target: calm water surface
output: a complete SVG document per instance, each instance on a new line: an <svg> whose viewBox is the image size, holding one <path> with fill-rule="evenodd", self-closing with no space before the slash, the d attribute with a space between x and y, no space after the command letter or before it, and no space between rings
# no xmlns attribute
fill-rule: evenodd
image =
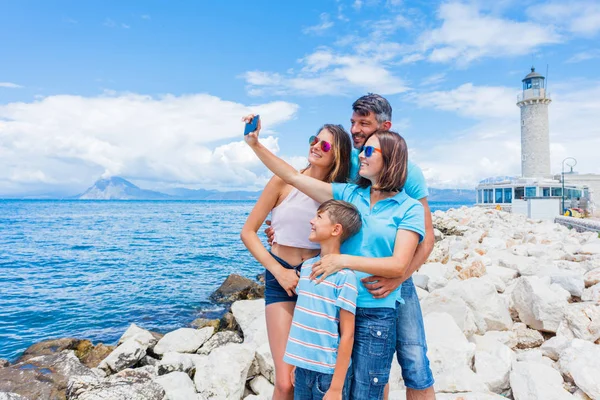
<svg viewBox="0 0 600 400"><path fill-rule="evenodd" d="M231 272L254 278L261 270L261 266L252 258L239 239L241 228L254 202L220 201L44 201L0 200L0 358L13 359L30 345L44 339L60 337L80 337L111 344L117 340L131 322L148 329L164 332L188 325L202 311L217 315L223 310L208 301L208 297ZM432 203L432 210L456 207L461 203Z"/></svg>

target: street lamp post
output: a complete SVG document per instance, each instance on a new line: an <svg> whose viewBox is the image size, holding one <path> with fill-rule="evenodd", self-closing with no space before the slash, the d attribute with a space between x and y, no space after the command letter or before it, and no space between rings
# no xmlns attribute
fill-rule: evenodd
<svg viewBox="0 0 600 400"><path fill-rule="evenodd" d="M565 198L564 191L564 176L565 172L564 171L565 161L570 161L566 163L568 164L566 165L570 167L570 172L568 173L573 173L573 167L577 164L577 160L572 157L568 157L564 159L563 158L562 165L561 180L562 184L561 195L562 195L561 208L561 215L564 215L565 211L565 207L564 202Z"/></svg>

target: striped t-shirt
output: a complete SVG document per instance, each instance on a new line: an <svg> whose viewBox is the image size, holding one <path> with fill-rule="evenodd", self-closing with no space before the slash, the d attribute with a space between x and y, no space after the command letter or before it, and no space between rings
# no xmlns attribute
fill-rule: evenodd
<svg viewBox="0 0 600 400"><path fill-rule="evenodd" d="M329 276L319 284L309 280L313 264L320 258L314 258L302 264L300 280L297 289L298 299L295 307L293 319L284 357L284 361L289 364L309 370L329 374L334 373L339 343L339 320L340 308L355 314L357 294L357 280L353 271L346 269Z"/></svg>

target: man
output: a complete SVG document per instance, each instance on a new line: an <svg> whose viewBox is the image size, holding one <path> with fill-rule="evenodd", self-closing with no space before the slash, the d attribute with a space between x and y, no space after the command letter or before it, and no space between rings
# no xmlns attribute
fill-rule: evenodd
<svg viewBox="0 0 600 400"><path fill-rule="evenodd" d="M363 279L363 283L374 297L384 297L401 285L401 295L405 304L398 304L397 339L396 351L407 391L407 400L427 400L436 399L433 387L433 377L426 354L427 350L423 320L419 302L411 276L427 259L434 246L434 235L430 209L427 200L428 192L424 177L420 168L409 161L407 178L404 189L408 195L420 201L425 208L425 219L426 237L417 249L405 277L393 279L375 276ZM351 178L358 176L359 162L358 155L367 139L377 130L391 130L392 107L386 99L376 94L368 94L354 101L351 122L351 133L354 147L352 157ZM386 389L386 398L388 397L389 385Z"/></svg>
<svg viewBox="0 0 600 400"><path fill-rule="evenodd" d="M409 161L407 178L404 189L408 195L420 201L424 205L426 237L418 246L406 275L400 278L388 278L373 276L363 280L364 285L374 297L378 298L387 296L402 284L400 293L405 304L397 304L398 311L396 352L398 361L402 369L402 374L407 391L407 400L435 400L435 393L433 387L433 377L426 354L427 350L423 320L419 302L411 276L427 259L434 246L434 235L430 209L427 200L428 192L424 177L419 167ZM352 153L351 180L357 177L360 163L358 156L368 138L377 130L391 130L392 107L386 99L376 94L367 94L354 102L351 123L351 132L354 148ZM271 244L273 235L270 226L265 232ZM389 388L388 384L385 397L388 398Z"/></svg>

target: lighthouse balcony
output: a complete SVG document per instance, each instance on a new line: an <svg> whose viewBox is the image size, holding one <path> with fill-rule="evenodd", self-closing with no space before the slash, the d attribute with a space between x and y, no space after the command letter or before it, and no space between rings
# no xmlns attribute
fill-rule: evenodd
<svg viewBox="0 0 600 400"><path fill-rule="evenodd" d="M537 100L551 100L551 94L543 88L534 88L525 90L517 96L517 103L529 101L535 102Z"/></svg>

